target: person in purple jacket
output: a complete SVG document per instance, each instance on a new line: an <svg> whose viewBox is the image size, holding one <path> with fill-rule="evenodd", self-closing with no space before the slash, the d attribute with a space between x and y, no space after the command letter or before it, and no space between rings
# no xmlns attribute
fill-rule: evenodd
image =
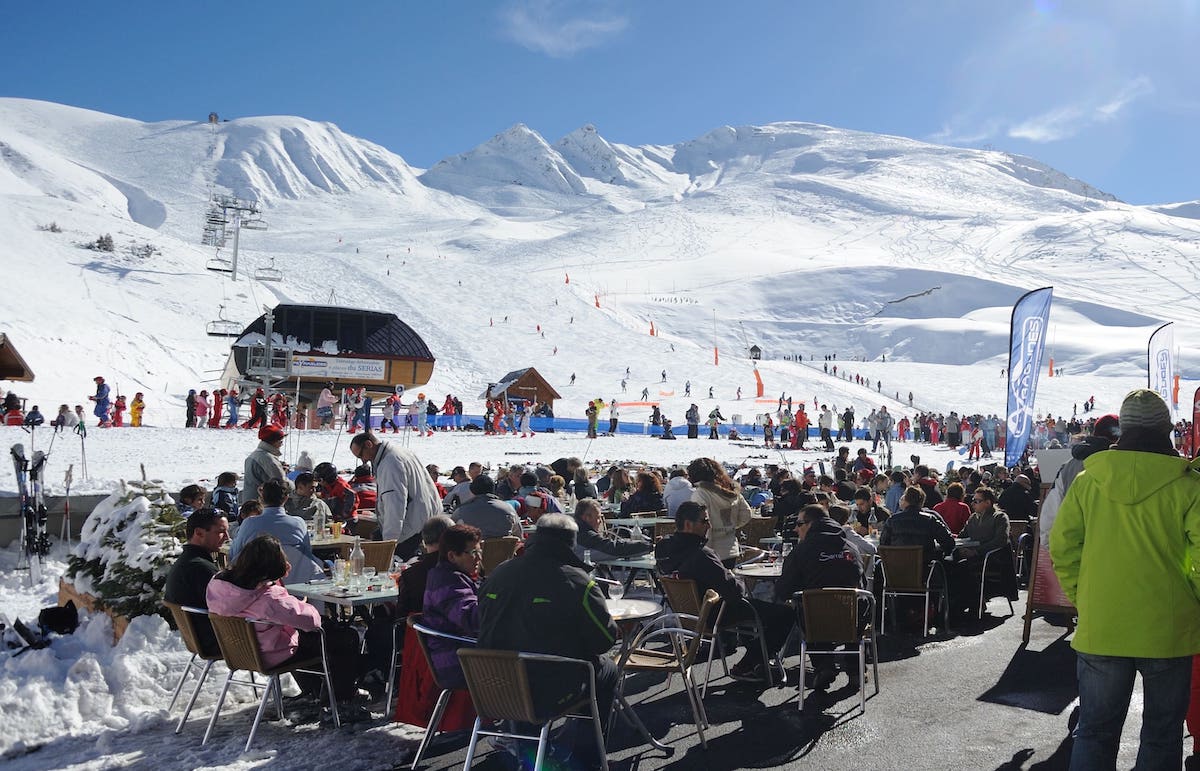
<svg viewBox="0 0 1200 771"><path fill-rule="evenodd" d="M477 579L482 563L481 530L468 525L458 524L445 531L439 541L439 561L428 573L424 597L422 623L432 629L462 637L477 638L480 624ZM465 688L466 684L457 657L458 643L437 638L430 638L428 644L432 667L439 682L446 688Z"/></svg>

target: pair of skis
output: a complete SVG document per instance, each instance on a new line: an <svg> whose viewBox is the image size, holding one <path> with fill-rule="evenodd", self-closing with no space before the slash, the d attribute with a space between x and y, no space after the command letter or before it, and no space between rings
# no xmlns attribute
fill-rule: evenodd
<svg viewBox="0 0 1200 771"><path fill-rule="evenodd" d="M18 560L18 569L27 566L30 572L31 586L41 582L41 561L50 551L50 542L46 529L48 514L43 497L42 476L48 454L37 450L31 460L26 458L23 444L17 443L10 448L20 496L22 531L22 556L26 564Z"/></svg>

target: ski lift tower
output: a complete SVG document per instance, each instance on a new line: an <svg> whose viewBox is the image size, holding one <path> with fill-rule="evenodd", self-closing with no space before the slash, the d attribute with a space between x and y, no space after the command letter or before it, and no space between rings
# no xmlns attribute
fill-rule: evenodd
<svg viewBox="0 0 1200 771"><path fill-rule="evenodd" d="M209 204L205 214L205 222L202 238L202 244L220 248L224 247L228 238L232 235L232 258L228 261L218 258L210 261L207 267L211 270L230 273L232 280L237 281L237 265L240 229L265 230L267 226L261 215L261 210L258 202L240 199L234 196L214 193L210 197Z"/></svg>
<svg viewBox="0 0 1200 771"><path fill-rule="evenodd" d="M253 344L248 346L247 357L246 378L252 382L255 377L260 381L265 393L270 396L274 387L292 377L292 351L287 348L276 348L273 344L273 332L274 314L273 309L264 306L265 317L264 340L262 344Z"/></svg>

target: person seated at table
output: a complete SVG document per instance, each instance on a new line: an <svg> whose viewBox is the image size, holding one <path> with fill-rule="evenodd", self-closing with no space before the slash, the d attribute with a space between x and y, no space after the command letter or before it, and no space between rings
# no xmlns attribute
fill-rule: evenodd
<svg viewBox="0 0 1200 771"><path fill-rule="evenodd" d="M304 583L324 575L324 569L313 555L310 538L304 520L286 513L283 506L286 495L285 480L269 479L260 486L260 496L264 506L262 514L243 521L239 527L229 549L230 561L236 560L242 548L259 535L268 534L276 538L294 563L289 563L289 571L283 579L286 584Z"/></svg>
<svg viewBox="0 0 1200 771"><path fill-rule="evenodd" d="M880 534L880 545L912 546L917 545L923 547L923 559L925 563L941 558L952 553L955 546L954 537L942 519L932 512L923 509L925 494L921 487L911 486L905 490L901 500L902 506L901 511L891 517L885 522Z"/></svg>
<svg viewBox="0 0 1200 771"><path fill-rule="evenodd" d="M962 539L979 542L977 546L961 547L956 550L958 561L958 573L967 581L963 586L963 591L954 594L962 600L954 603L959 608L975 604L978 597L978 583L982 577L983 559L987 552L1010 545L1010 524L1007 514L996 507L997 494L991 487L978 487L972 497L973 512L959 534ZM1006 570L1001 573L1004 593L1010 600L1018 599L1015 573ZM1011 559L1006 565L1011 566Z"/></svg>
<svg viewBox="0 0 1200 771"><path fill-rule="evenodd" d="M878 530L891 515L885 508L876 504L874 495L870 487L862 486L855 491L853 504L855 519L854 528L860 535L868 535L873 530Z"/></svg>
<svg viewBox="0 0 1200 771"><path fill-rule="evenodd" d="M575 549L576 554L581 557L586 549L592 551L592 560L639 556L651 551L654 545L647 539L622 538L606 528L601 504L597 499L585 498L577 502L574 514L579 529Z"/></svg>
<svg viewBox="0 0 1200 771"><path fill-rule="evenodd" d="M780 577L775 583L774 594L776 602L789 603L796 592L812 589L835 588L858 588L862 586L862 568L861 553L849 542L845 529L819 505L809 505L804 508L796 529L800 540L784 560ZM814 672L812 687L818 691L826 690L836 677L835 656L815 656L813 660ZM845 667L852 684L857 684L857 657L855 653L852 665ZM849 508L838 505L831 508L848 517ZM865 606L862 625L869 621ZM818 650L829 650L828 646L812 646Z"/></svg>
<svg viewBox="0 0 1200 771"><path fill-rule="evenodd" d="M398 597L395 609L397 618L404 618L413 613L420 613L423 607L428 575L438 561L441 536L456 524L448 515L441 514L430 517L421 529L422 553L402 570L398 583Z"/></svg>
<svg viewBox="0 0 1200 771"><path fill-rule="evenodd" d="M548 479L546 483L546 487L559 504L560 508L565 512L570 508L570 497L568 493L565 479L561 475L553 474Z"/></svg>
<svg viewBox="0 0 1200 771"><path fill-rule="evenodd" d="M579 467L574 473L571 484L572 493L577 499L586 497L595 498L599 497L596 484L592 483L585 468Z"/></svg>
<svg viewBox="0 0 1200 771"><path fill-rule="evenodd" d="M743 586L706 544L711 525L709 511L705 505L697 501L687 501L680 505L675 518L676 532L660 541L655 548L656 569L659 574L695 581L699 596L711 588L720 595L724 604L723 623L728 624L750 621L757 615L763 624L767 653L779 652L793 625L794 612L784 606L747 597ZM758 642L751 642L745 655L731 671L734 676L743 679L765 678L767 662L763 661Z"/></svg>
<svg viewBox="0 0 1200 771"><path fill-rule="evenodd" d="M512 506L500 500L495 493L495 484L490 476L481 473L470 482L470 492L473 497L453 511L453 519L457 522L474 527L482 533L482 538L487 539L513 535L519 537L523 534L520 521Z"/></svg>
<svg viewBox="0 0 1200 771"><path fill-rule="evenodd" d="M521 484L521 476L525 471L525 466L518 464L510 467L505 471L502 467L499 473L503 475L496 481L495 492L500 499L506 501L511 500L517 497Z"/></svg>
<svg viewBox="0 0 1200 771"><path fill-rule="evenodd" d="M965 487L959 482L953 482L947 488L945 500L933 506L933 510L940 515L952 533L958 535L972 514L971 508L964 503Z"/></svg>
<svg viewBox="0 0 1200 771"><path fill-rule="evenodd" d="M312 471L300 471L293 481L294 489L287 499L285 509L288 513L310 522L314 521L319 513L325 522L333 521L331 510L325 502L316 496L316 480Z"/></svg>
<svg viewBox="0 0 1200 771"><path fill-rule="evenodd" d="M803 490L800 482L796 478L788 477L781 481L779 487L780 493L774 502L773 512L776 519L775 530L786 540L792 540L795 534L795 529L804 506L816 502L811 493Z"/></svg>
<svg viewBox="0 0 1200 771"><path fill-rule="evenodd" d="M703 504L712 518L711 529L707 530L708 546L727 568L732 568L739 558L740 548L737 538L737 531L749 524L753 514L748 502L741 495L737 485L729 477L723 466L711 458L697 458L688 465L688 475L694 486L692 501Z"/></svg>
<svg viewBox="0 0 1200 771"><path fill-rule="evenodd" d="M191 484L186 486L180 491L178 508L180 516L186 518L190 516L192 512L203 506L206 493L205 489L201 486L197 484Z"/></svg>
<svg viewBox="0 0 1200 771"><path fill-rule="evenodd" d="M481 533L479 529L459 523L447 529L441 536L436 565L429 571L423 601L422 624L432 629L457 636L475 638L479 631L479 587L477 580L482 563ZM466 683L456 655L460 644L430 636L427 642L432 665L438 680L444 687L454 689L466 688Z"/></svg>
<svg viewBox="0 0 1200 771"><path fill-rule="evenodd" d="M597 488L602 496L611 504L621 504L633 491L633 482L627 470L614 465L606 477L608 484L602 491L598 483Z"/></svg>
<svg viewBox="0 0 1200 771"><path fill-rule="evenodd" d="M377 485L373 467L365 463L356 467L348 484L356 495L358 509L377 509Z"/></svg>
<svg viewBox="0 0 1200 771"><path fill-rule="evenodd" d="M342 522L344 532L352 535L356 533L358 512L358 495L346 480L342 478L333 464L328 462L322 462L313 469L313 476L318 483L321 497L327 506L330 518L327 522Z"/></svg>
<svg viewBox="0 0 1200 771"><path fill-rule="evenodd" d="M263 662L269 668L279 666L290 660L302 660L320 656L321 647L319 630L322 626L322 617L315 607L292 595L282 586L282 579L292 570L279 539L270 534L260 534L244 543L228 569L217 574L209 583L206 592L210 612L220 615L259 619L276 623L269 625L255 625ZM326 652L335 695L342 720L364 716L363 708L352 704L357 695L357 680L361 673L360 644L357 632L348 626L330 624L325 629ZM296 672L295 677L305 694L315 698L321 694L322 677Z"/></svg>
<svg viewBox="0 0 1200 771"><path fill-rule="evenodd" d="M214 555L228 539L228 522L223 511L204 508L193 512L186 522L186 542L181 553L167 575L163 594L164 600L185 606L207 608L207 585L218 571ZM213 654L220 654L215 637L207 618L199 616L191 616L202 651Z"/></svg>
<svg viewBox="0 0 1200 771"><path fill-rule="evenodd" d="M488 578L480 589L480 648L541 653L585 660L592 664L595 674L595 694L602 724L606 722L612 707L618 671L609 653L619 631L607 608L605 598L574 551L578 528L573 517L550 513L539 520L537 531L530 536L523 556L502 563ZM580 667L547 663L530 666L530 689L536 713L548 714L578 700L587 687L587 679ZM572 759L584 767L599 767L599 748L581 736ZM593 736L590 725L582 732L582 736Z"/></svg>
<svg viewBox="0 0 1200 771"><path fill-rule="evenodd" d="M693 487L688 477L686 468L674 468L669 473L669 478L663 493L664 505L667 511L667 516L673 518L679 505L686 500L690 500L693 492Z"/></svg>
<svg viewBox="0 0 1200 771"><path fill-rule="evenodd" d="M841 526L848 542L858 551L862 558L864 572L869 568L877 551L876 545L858 532L855 527L849 524L851 515L850 508L840 504L836 504L828 507L828 516ZM864 575L864 579L870 576Z"/></svg>
<svg viewBox="0 0 1200 771"><path fill-rule="evenodd" d="M524 515L529 518L535 520L543 514L548 513L562 513L561 506L558 501L547 488L541 486L535 472L525 470L520 476L520 485L516 498L519 502L524 504Z"/></svg>
<svg viewBox="0 0 1200 771"><path fill-rule="evenodd" d="M621 516L627 517L637 513L656 513L665 508L662 491L662 482L655 473L643 471L636 475L636 490L621 503Z"/></svg>
<svg viewBox="0 0 1200 771"><path fill-rule="evenodd" d="M263 512L263 503L257 499L252 499L241 504L238 511L238 520L239 524L250 518L258 516Z"/></svg>

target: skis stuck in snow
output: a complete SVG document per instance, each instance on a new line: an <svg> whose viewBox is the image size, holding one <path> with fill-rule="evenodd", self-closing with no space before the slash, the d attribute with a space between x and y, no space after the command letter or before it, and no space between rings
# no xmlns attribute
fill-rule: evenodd
<svg viewBox="0 0 1200 771"><path fill-rule="evenodd" d="M47 510L43 500L41 479L47 455L40 451L35 452L31 461L26 458L23 444L14 444L11 453L20 497L22 532L21 539L24 564L19 559L17 568L29 567L31 586L41 582L41 558L48 554L50 547L49 537L46 531L47 519Z"/></svg>

